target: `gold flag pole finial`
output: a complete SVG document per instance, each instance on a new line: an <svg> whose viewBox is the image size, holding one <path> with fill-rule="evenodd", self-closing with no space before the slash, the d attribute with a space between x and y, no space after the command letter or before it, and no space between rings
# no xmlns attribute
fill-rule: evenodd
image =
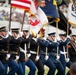
<svg viewBox="0 0 76 75"><path fill-rule="evenodd" d="M57 5L57 4L56 0L53 0L53 5Z"/></svg>

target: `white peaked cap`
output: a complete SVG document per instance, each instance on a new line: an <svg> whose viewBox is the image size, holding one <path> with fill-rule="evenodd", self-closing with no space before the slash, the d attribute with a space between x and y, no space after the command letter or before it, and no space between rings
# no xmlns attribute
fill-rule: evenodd
<svg viewBox="0 0 76 75"><path fill-rule="evenodd" d="M56 28L54 28L54 27L49 25L47 29L46 28L46 32L47 34L51 33L56 32Z"/></svg>
<svg viewBox="0 0 76 75"><path fill-rule="evenodd" d="M29 30L30 29L30 25L28 24L24 24L23 26L23 30Z"/></svg>
<svg viewBox="0 0 76 75"><path fill-rule="evenodd" d="M76 35L76 33L72 33L71 35Z"/></svg>
<svg viewBox="0 0 76 75"><path fill-rule="evenodd" d="M21 28L21 24L18 22L11 22L11 29L14 28Z"/></svg>
<svg viewBox="0 0 76 75"><path fill-rule="evenodd" d="M61 30L59 30L58 34L66 34L66 32Z"/></svg>

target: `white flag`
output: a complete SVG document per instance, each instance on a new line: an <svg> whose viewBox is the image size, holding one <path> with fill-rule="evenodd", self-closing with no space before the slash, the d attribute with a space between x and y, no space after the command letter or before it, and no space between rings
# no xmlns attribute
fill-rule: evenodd
<svg viewBox="0 0 76 75"><path fill-rule="evenodd" d="M70 3L68 9L68 19L69 23L75 26L76 26L76 10L73 4L74 3Z"/></svg>
<svg viewBox="0 0 76 75"><path fill-rule="evenodd" d="M48 24L48 20L47 17L43 11L40 7L38 7L37 14L36 14L38 18L39 18L41 23L43 24L41 25L45 25Z"/></svg>
<svg viewBox="0 0 76 75"><path fill-rule="evenodd" d="M36 36L37 34L44 25L48 24L48 20L45 14L41 9L39 6L36 12L36 15L34 16L29 18L30 28L30 30L33 34L34 35Z"/></svg>
<svg viewBox="0 0 76 75"><path fill-rule="evenodd" d="M30 25L30 30L33 35L36 36L40 29L41 27L42 29L42 25L39 19L35 16L31 17L30 17L29 21Z"/></svg>

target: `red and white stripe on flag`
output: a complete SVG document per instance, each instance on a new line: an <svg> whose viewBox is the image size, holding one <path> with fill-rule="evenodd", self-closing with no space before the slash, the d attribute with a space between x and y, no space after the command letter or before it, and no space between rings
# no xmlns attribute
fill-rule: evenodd
<svg viewBox="0 0 76 75"><path fill-rule="evenodd" d="M12 8L13 7L20 8L26 10L30 10L31 0L12 0L11 3Z"/></svg>

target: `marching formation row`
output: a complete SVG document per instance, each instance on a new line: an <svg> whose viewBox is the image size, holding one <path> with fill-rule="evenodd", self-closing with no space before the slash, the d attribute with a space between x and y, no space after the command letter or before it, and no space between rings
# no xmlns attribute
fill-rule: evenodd
<svg viewBox="0 0 76 75"><path fill-rule="evenodd" d="M40 75L44 75L44 65L46 65L49 69L48 73L46 74L49 75L55 75L56 68L58 71L56 75L65 75L66 67L66 65L69 69L71 67L69 66L73 63L70 61L70 57L69 53L70 49L73 50L72 47L72 45L74 49L75 48L76 42L76 35L67 36L66 34L59 34L58 38L57 36L56 38L56 34L55 32L51 33L49 33L45 38L44 34L45 36L45 30L41 29L39 32L38 36L36 37L30 34L28 37L28 30L23 30L23 33L19 33L19 29L13 28L15 29L11 29L11 33L9 33L6 29L6 27L1 27L0 30L0 75L15 75L16 72L19 75L25 75L26 69L25 71L25 66L27 66L31 69L30 70L28 75L35 75L36 68L38 69L38 73L36 74ZM9 67L8 74L7 72L7 68ZM69 71L68 74L66 75L69 75Z"/></svg>
<svg viewBox="0 0 76 75"><path fill-rule="evenodd" d="M2 24L1 26L0 24L0 75L25 75L26 73L25 65L26 66L28 66L30 70L28 74L29 75L35 75L36 69L38 69L37 75L44 75L45 70L44 69L44 65L46 65L49 69L47 75L55 75L55 71L57 70L57 71L56 75L65 75L66 71L66 67L70 68L72 62L76 62L76 60L74 59L73 61L73 57L75 58L76 54L76 35L69 35L71 34L70 27L69 28L70 24L75 24L74 25L76 26L75 22L76 18L76 0L72 0L74 1L70 4L69 12L70 11L69 15L74 18L69 19L69 22L67 20L59 8L62 4L65 4L67 7L67 5L64 0L57 0L57 1L61 2L58 5L58 11L57 9L57 5L56 0L16 0L12 0L10 6L15 8L12 9L13 11L12 15L5 10L1 11L0 16L0 23L3 22L5 22L7 20L9 22L9 26L7 27ZM53 25L57 26L57 30L58 28L57 24L62 25L61 29L65 28L64 29L64 31L67 31L66 34L58 34L58 30L57 32L55 32L50 29L50 31L52 31L53 32L47 33L48 30L43 29L44 26L48 24L48 21ZM15 21L15 23L19 21L21 26L22 23L22 28L20 28L19 30L19 26L18 28L14 25L10 25L12 24L11 21ZM19 14L21 13L15 12L16 7L17 8L21 8L25 11L24 14ZM30 25L28 25L30 29L27 29L23 28L24 25L27 26L28 23ZM68 71L67 75L70 75L70 71ZM6 29L9 27L9 30ZM63 26L67 25L66 26L66 27ZM12 26L13 26L15 27L13 28ZM32 6L30 5L33 4ZM72 21L73 23L70 22ZM21 29L21 33L20 30L20 29ZM4 8L6 8L5 6ZM22 11L21 9L20 11ZM71 23L69 24L67 23ZM73 55L72 53L73 51ZM9 71L8 69L9 67Z"/></svg>

